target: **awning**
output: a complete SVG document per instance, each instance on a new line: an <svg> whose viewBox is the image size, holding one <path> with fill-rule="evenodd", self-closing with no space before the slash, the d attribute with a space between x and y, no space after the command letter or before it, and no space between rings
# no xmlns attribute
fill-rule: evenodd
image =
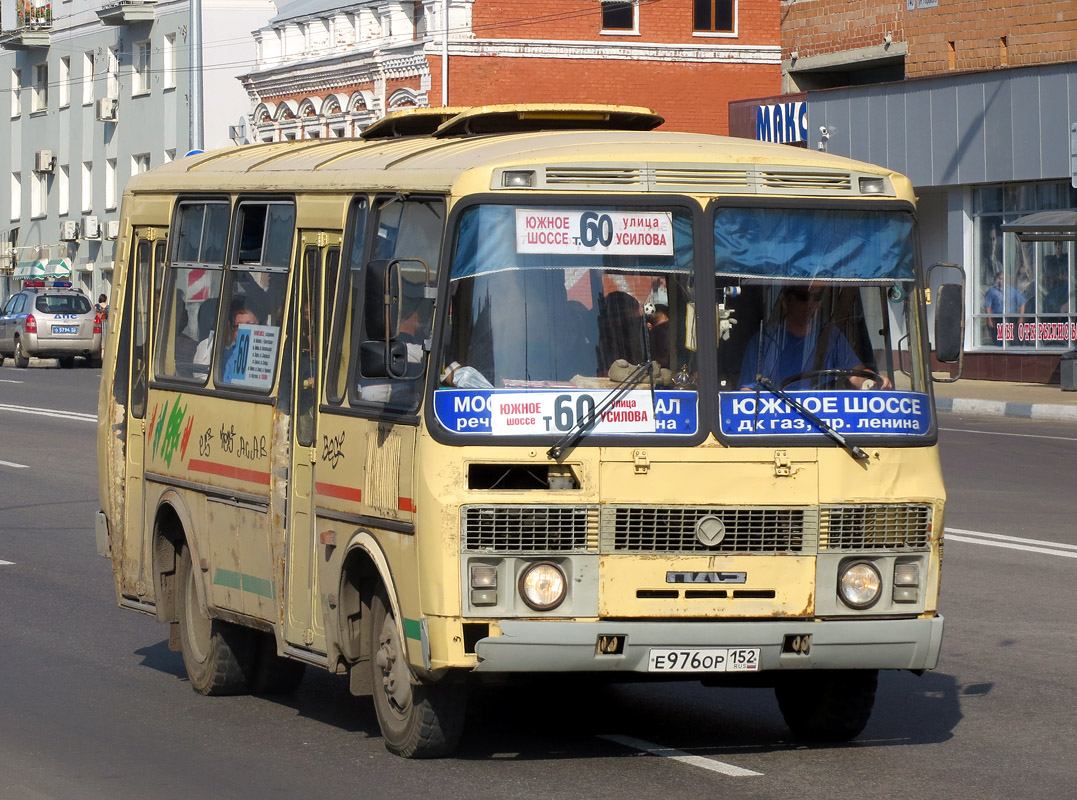
<svg viewBox="0 0 1077 800"><path fill-rule="evenodd" d="M33 261L19 262L15 267L13 274L14 280L22 280L43 277L47 268L47 262L41 258Z"/></svg>
<svg viewBox="0 0 1077 800"><path fill-rule="evenodd" d="M1035 212L1034 213L1003 224L1000 229L1004 232L1014 233L1020 241L1077 241L1077 211L1069 210Z"/></svg>
<svg viewBox="0 0 1077 800"><path fill-rule="evenodd" d="M67 258L56 258L47 261L42 259L17 263L12 276L15 280L42 279L60 279L71 278L71 264Z"/></svg>

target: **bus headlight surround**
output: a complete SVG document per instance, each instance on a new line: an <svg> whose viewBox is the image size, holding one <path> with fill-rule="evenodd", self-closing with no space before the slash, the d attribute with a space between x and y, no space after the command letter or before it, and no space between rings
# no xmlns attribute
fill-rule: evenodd
<svg viewBox="0 0 1077 800"><path fill-rule="evenodd" d="M567 579L561 567L552 561L540 561L531 564L524 568L519 577L518 588L520 596L529 607L537 611L548 611L557 608L563 601L567 593Z"/></svg>
<svg viewBox="0 0 1077 800"><path fill-rule="evenodd" d="M866 609L875 604L881 596L882 586L881 574L876 566L868 561L858 560L848 562L842 565L839 571L838 586L838 593L843 602L850 607L856 609Z"/></svg>

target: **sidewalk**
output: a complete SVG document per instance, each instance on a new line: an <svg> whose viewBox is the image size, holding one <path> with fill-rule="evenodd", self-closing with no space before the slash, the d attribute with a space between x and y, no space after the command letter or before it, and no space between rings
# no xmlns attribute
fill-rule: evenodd
<svg viewBox="0 0 1077 800"><path fill-rule="evenodd" d="M941 412L951 412L961 414L1020 417L1033 419L1077 422L1077 391L1062 391L1058 385L961 379L955 383L934 383L934 389L937 409Z"/></svg>

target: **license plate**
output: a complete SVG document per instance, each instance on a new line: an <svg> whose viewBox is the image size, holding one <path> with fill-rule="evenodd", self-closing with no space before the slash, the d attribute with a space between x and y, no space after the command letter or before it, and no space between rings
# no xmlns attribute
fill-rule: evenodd
<svg viewBox="0 0 1077 800"><path fill-rule="evenodd" d="M759 648L706 648L704 649L649 649L648 672L720 672L759 671Z"/></svg>
<svg viewBox="0 0 1077 800"><path fill-rule="evenodd" d="M78 334L78 326L58 326L54 325L52 328L52 334Z"/></svg>

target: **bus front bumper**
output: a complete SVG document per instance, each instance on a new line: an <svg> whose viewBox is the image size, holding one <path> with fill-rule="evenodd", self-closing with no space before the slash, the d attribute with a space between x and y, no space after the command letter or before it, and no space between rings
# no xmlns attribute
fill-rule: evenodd
<svg viewBox="0 0 1077 800"><path fill-rule="evenodd" d="M751 648L759 649L759 670L826 669L934 669L937 664L943 632L943 617L900 619L858 619L797 622L792 620L759 621L685 622L526 620L504 620L500 622L501 636L483 638L475 644L479 662L474 671L496 673L543 672L648 672L650 649ZM598 653L599 638L614 636L625 637L620 654ZM811 635L808 652L784 652L792 639Z"/></svg>

